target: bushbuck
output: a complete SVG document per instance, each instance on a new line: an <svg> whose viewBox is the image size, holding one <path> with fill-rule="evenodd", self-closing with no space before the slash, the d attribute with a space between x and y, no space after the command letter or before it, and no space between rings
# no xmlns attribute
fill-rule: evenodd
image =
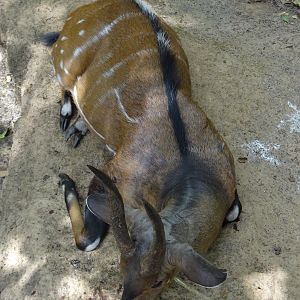
<svg viewBox="0 0 300 300"><path fill-rule="evenodd" d="M68 210L77 247L84 251L92 251L98 247L110 225L121 254L120 267L123 277L123 300L136 299L156 299L178 272L182 272L192 281L204 287L215 287L224 282L227 276L226 270L217 268L202 257L217 237L224 222L236 221L242 208L236 191L236 181L233 157L225 142L205 114L192 99L188 61L176 33L141 0L101 0L80 7L70 14L61 31L46 34L43 38L45 44L52 47L52 57L57 78L64 91L60 115L60 126L75 147L90 128L107 146L115 156L100 170L89 166L94 175L89 188L83 219L80 210L79 201L74 182L65 174L60 174L60 182L64 189L65 201ZM71 124L76 105L79 115Z"/></svg>

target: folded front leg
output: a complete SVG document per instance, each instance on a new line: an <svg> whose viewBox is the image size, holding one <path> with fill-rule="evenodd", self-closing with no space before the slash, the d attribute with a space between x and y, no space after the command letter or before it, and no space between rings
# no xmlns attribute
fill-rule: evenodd
<svg viewBox="0 0 300 300"><path fill-rule="evenodd" d="M88 128L84 120L79 116L75 122L69 127L65 133L65 137L66 141L70 140L74 148L76 148L79 144L84 136L87 134L88 130Z"/></svg>

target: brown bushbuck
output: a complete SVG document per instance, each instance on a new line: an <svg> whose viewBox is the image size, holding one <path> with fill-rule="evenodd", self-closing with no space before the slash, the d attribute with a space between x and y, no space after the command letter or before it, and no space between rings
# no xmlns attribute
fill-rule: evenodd
<svg viewBox="0 0 300 300"><path fill-rule="evenodd" d="M66 174L60 174L60 181L65 191L65 200L70 217L77 247L85 251L94 250L100 244L110 224L121 254L120 265L124 280L122 299L155 299L170 282L178 272L182 272L192 281L206 287L216 287L226 279L226 270L216 268L200 255L206 251L217 237L224 221L233 221L238 218L241 208L236 191L234 163L233 158L227 146L205 114L192 99L188 61L175 32L152 12L150 8L140 0L102 0L80 7L70 14L61 32L46 34L43 38L44 43L53 47L52 56L57 78L65 93L61 108L60 125L67 139L72 139L75 147L90 127L114 154L114 158L103 167L102 171L89 167L95 175L91 183L86 201L85 218L81 215L75 184ZM73 99L80 115L69 127L74 111Z"/></svg>

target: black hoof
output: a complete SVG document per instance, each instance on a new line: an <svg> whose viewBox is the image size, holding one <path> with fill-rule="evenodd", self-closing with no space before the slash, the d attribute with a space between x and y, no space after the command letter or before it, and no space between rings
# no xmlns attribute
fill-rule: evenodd
<svg viewBox="0 0 300 300"><path fill-rule="evenodd" d="M68 175L64 173L61 173L58 175L60 180L59 181L59 185L62 186L64 185L66 188L66 186L70 187L75 188L75 183Z"/></svg>
<svg viewBox="0 0 300 300"><path fill-rule="evenodd" d="M70 116L64 116L60 115L60 128L63 132L66 131L66 130L68 127L70 123L72 117Z"/></svg>
<svg viewBox="0 0 300 300"><path fill-rule="evenodd" d="M68 206L67 200L69 194L73 194L76 198L78 198L78 194L76 190L75 182L66 174L65 173L61 173L58 175L60 179L59 182L59 184L63 189L65 196L65 200L68 208Z"/></svg>
<svg viewBox="0 0 300 300"><path fill-rule="evenodd" d="M70 141L74 148L76 148L80 143L83 138L86 134L88 130L87 131L87 127L85 124L83 120L79 119L67 129L65 133L65 139L66 141Z"/></svg>
<svg viewBox="0 0 300 300"><path fill-rule="evenodd" d="M66 131L65 135L65 139L66 141L70 141L73 147L75 148L79 145L81 141L84 136L81 132L74 127L72 126Z"/></svg>

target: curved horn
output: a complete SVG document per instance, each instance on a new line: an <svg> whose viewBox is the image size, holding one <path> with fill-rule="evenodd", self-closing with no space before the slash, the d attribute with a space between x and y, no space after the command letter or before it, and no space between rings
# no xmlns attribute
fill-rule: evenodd
<svg viewBox="0 0 300 300"><path fill-rule="evenodd" d="M127 256L133 255L134 245L129 235L125 217L124 205L122 197L119 191L116 186L110 178L110 177L101 171L89 165L88 164L89 169L94 173L96 177L102 181L106 188L108 195L109 200L109 204L111 211L111 224L114 235L119 248L122 255Z"/></svg>
<svg viewBox="0 0 300 300"><path fill-rule="evenodd" d="M164 226L160 216L154 208L147 202L143 200L143 204L146 212L152 223L153 227L154 234L153 243L151 248L147 256L142 262L143 266L143 272L148 273L156 273L160 272L161 266L165 256L166 244Z"/></svg>

